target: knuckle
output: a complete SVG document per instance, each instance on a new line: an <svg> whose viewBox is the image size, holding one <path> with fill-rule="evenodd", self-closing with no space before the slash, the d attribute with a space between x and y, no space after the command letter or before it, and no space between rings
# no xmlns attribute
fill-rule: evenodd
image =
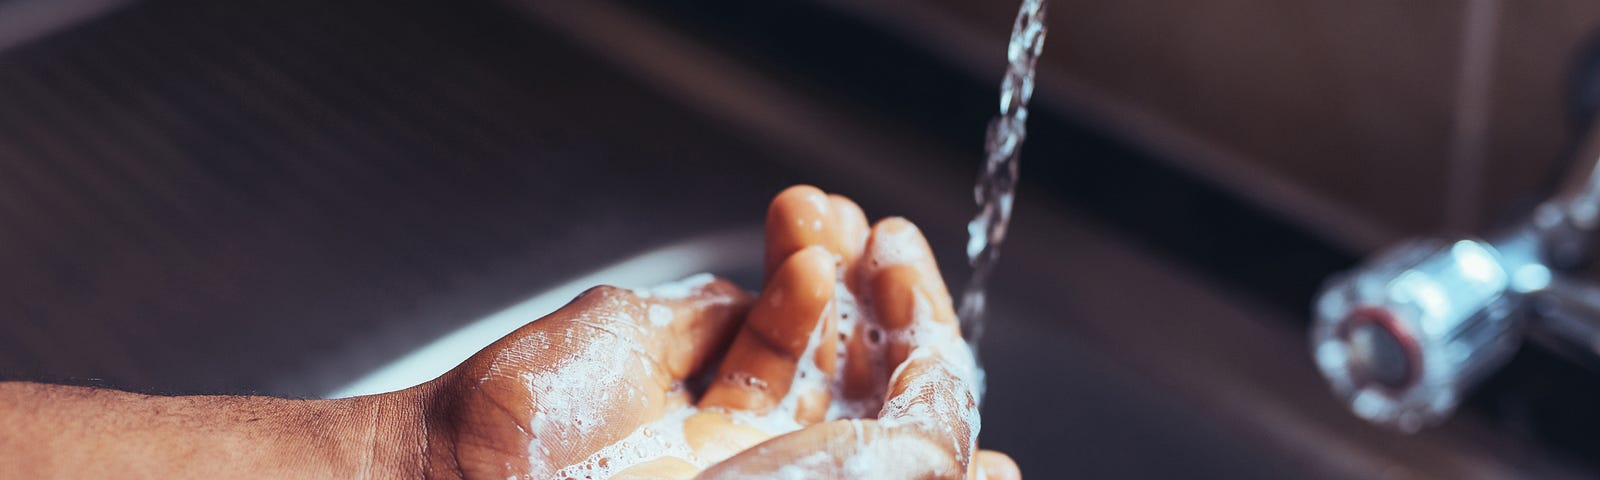
<svg viewBox="0 0 1600 480"><path fill-rule="evenodd" d="M613 300L630 299L634 296L629 290L610 285L599 285L590 288L581 293L578 298L589 300Z"/></svg>

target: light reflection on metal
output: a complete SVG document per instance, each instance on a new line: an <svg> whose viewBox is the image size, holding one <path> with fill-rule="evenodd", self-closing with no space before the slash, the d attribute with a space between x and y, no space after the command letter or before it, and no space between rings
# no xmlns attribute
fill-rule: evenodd
<svg viewBox="0 0 1600 480"><path fill-rule="evenodd" d="M1311 338L1314 361L1334 391L1346 401L1353 413L1371 422L1411 432L1446 419L1476 384L1507 361L1527 334L1534 332L1557 338L1591 355L1600 355L1600 287L1571 276L1589 261L1600 220L1600 139L1592 138L1582 161L1569 173L1567 185L1537 207L1526 221L1500 234L1482 238L1409 240L1389 247L1351 271L1329 278L1315 303Z"/></svg>

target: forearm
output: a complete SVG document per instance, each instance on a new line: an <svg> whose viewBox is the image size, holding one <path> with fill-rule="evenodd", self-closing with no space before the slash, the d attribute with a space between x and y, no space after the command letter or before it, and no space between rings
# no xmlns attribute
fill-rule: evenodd
<svg viewBox="0 0 1600 480"><path fill-rule="evenodd" d="M417 476L422 466L424 444L421 405L414 391L337 400L295 400L264 397L224 396L151 396L101 389L0 381L0 470L25 478L404 478Z"/></svg>

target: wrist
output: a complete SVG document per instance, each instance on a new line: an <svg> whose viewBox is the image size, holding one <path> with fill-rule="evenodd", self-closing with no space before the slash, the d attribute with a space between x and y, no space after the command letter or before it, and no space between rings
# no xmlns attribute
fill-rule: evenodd
<svg viewBox="0 0 1600 480"><path fill-rule="evenodd" d="M456 398L450 385L455 372L451 372L443 377L394 394L405 396L406 401L415 406L417 431L421 432L420 451L413 459L414 473L408 473L413 478L425 478L437 480L449 480L465 478L456 454L458 438L455 427L455 419L452 415Z"/></svg>
<svg viewBox="0 0 1600 480"><path fill-rule="evenodd" d="M436 477L430 474L433 452L438 448L431 448L431 438L438 436L440 429L430 408L433 389L428 383L414 388L389 393L325 401L331 403L324 407L346 421L322 423L323 433L334 437L344 452L342 463L351 478L411 478Z"/></svg>

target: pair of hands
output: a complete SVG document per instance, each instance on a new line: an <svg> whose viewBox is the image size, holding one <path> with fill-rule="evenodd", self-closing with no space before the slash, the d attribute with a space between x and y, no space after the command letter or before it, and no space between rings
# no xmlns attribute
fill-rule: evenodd
<svg viewBox="0 0 1600 480"><path fill-rule="evenodd" d="M424 402L427 453L423 469L432 475L474 478L549 478L692 401L705 413L686 423L684 434L691 446L724 459L701 472L694 466L654 463L655 470L624 473L741 478L791 475L832 478L1018 478L1016 464L998 452L976 452L978 372L968 349L961 342L950 297L923 236L908 220L889 217L869 227L862 210L848 199L803 185L783 191L770 206L766 225L765 286L758 299L720 278L645 292L609 287L592 288L563 308L504 337L441 378L407 391ZM727 420L729 415L774 413L793 417L799 430L772 438ZM864 418L825 421L830 404L858 406ZM697 400L685 385L702 373L717 372Z"/></svg>

